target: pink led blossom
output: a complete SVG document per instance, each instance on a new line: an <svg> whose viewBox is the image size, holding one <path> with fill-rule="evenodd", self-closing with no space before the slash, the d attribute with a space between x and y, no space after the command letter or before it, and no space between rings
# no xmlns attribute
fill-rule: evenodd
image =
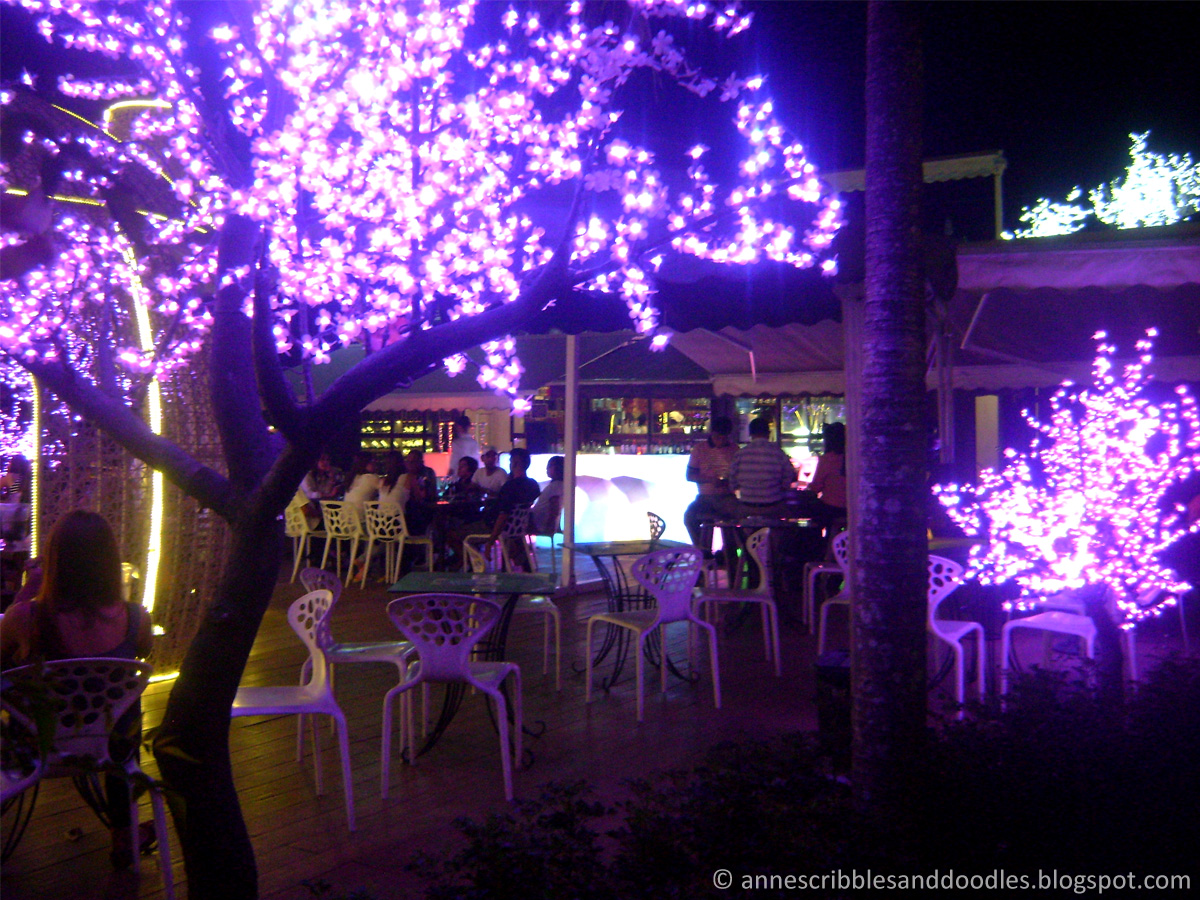
<svg viewBox="0 0 1200 900"><path fill-rule="evenodd" d="M1006 450L1007 464L1002 471L984 470L977 485L936 486L935 491L953 520L970 535L986 537L987 542L972 549L970 569L987 585L1015 581L1025 593L1015 606L1026 610L1053 594L1102 583L1112 590L1124 628L1160 613L1191 587L1159 560L1159 555L1188 529L1183 502L1171 502L1183 480L1200 469L1200 417L1194 397L1182 386L1170 403L1153 403L1146 395L1154 331L1137 344L1137 357L1118 373L1113 359L1116 349L1099 335L1092 385L1078 390L1067 384L1051 398L1049 422L1026 416L1037 435L1027 451Z"/></svg>
<svg viewBox="0 0 1200 900"><path fill-rule="evenodd" d="M210 91L184 53L188 34L173 2L100 5L80 0L19 0L36 17L42 36L74 48L135 61L143 70L137 77L59 80L63 94L113 103L101 126L81 138L96 164L74 172L53 212L56 241L72 247L48 269L24 275L5 314L14 328L0 345L15 356L43 357L69 345L51 335L90 344L115 323L120 347L139 347L123 295L134 278L149 291L155 350L116 352L131 377L169 374L202 346L211 323L205 300L216 290L216 241L227 216L238 214L258 221L266 235L265 259L275 271L274 334L277 350L322 363L341 345L392 343L436 321L455 320L516 299L562 241L563 197L579 190L582 215L566 261L575 289L621 296L636 330L665 341L654 302L657 269L665 252L742 265L767 260L834 273L830 242L841 224L840 203L822 185L804 149L779 122L761 76L711 76L693 65L675 37L700 24L729 39L752 21L736 4L672 0L633 0L619 26L606 5L595 15L583 3L537 4L522 11L471 2L398 4L390 0L260 0L251 15L209 27L203 39L217 47L229 124L247 140L251 158L244 167L212 148L197 105ZM702 163L708 148L698 143L678 160L661 158L622 128L622 107L642 74L729 107L741 141L735 183L718 189ZM479 382L515 398L522 370L508 343L484 350ZM134 236L128 215L109 209L113 186L136 173L158 180L157 205L138 207ZM48 139L27 152L53 158L64 149ZM1 187L29 190L5 171ZM236 282L248 292L252 273L242 272Z"/></svg>

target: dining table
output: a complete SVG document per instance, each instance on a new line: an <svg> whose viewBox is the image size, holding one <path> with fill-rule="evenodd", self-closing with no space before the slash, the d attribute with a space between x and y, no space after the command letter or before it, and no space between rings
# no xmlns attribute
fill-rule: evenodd
<svg viewBox="0 0 1200 900"><path fill-rule="evenodd" d="M508 630L514 609L521 595L552 595L558 588L557 576L545 573L503 572L488 572L484 573L453 571L445 572L411 571L391 586L388 592L399 594L430 593L444 593L502 597L501 614L495 625L477 644L477 658L483 661L504 661ZM453 683L447 685L440 716L416 755L421 756L434 746L456 715L464 697L466 685ZM530 735L539 736L544 728L537 731L526 730Z"/></svg>
<svg viewBox="0 0 1200 900"><path fill-rule="evenodd" d="M563 542L563 548L590 557L593 561L604 585L608 612L621 612L633 609L643 609L652 604L653 598L630 575L627 566L622 564L622 559L639 558L655 551L687 547L692 545L670 539L640 540L581 542ZM600 685L607 691L616 681L620 674L628 654L630 630L608 624L604 631L602 642L593 659L593 666L599 665L611 652L615 652L613 671ZM660 666L660 654L657 636L652 634L646 644L646 655L653 665ZM681 678L688 678L677 670L667 656L666 664L671 672Z"/></svg>

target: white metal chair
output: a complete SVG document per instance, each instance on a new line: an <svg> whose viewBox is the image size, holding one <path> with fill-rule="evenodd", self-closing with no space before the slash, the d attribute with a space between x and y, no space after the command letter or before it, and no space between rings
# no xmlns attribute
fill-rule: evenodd
<svg viewBox="0 0 1200 900"><path fill-rule="evenodd" d="M384 547L384 578L390 584L399 579L399 571L402 558L404 542L408 536L403 511L399 506L381 501L371 501L363 504L367 544L363 561L360 588L365 588L367 576L371 563L373 550L377 542Z"/></svg>
<svg viewBox="0 0 1200 900"><path fill-rule="evenodd" d="M235 697L230 717L325 714L331 716L336 723L348 824L350 832L356 829L347 727L345 717L335 699L330 681L330 665L326 653L319 644L317 634L334 601L330 590L316 590L303 595L291 604L288 611L289 624L308 650L311 676L307 683L297 686L240 687ZM323 794L322 769L320 759L320 744L314 730L313 751L316 793Z"/></svg>
<svg viewBox="0 0 1200 900"><path fill-rule="evenodd" d="M1013 631L1019 629L1037 630L1046 633L1047 638L1043 643L1043 663L1049 654L1050 633L1078 637L1083 644L1084 656L1094 660L1095 653L1096 625L1091 616L1086 614L1083 602L1069 594L1061 594L1046 599L1043 610L1027 617L1009 620L1001 629L1000 660L1000 694L1008 693L1011 649ZM1121 630L1132 681L1138 681L1138 674L1134 629Z"/></svg>
<svg viewBox="0 0 1200 900"><path fill-rule="evenodd" d="M705 604L738 603L755 603L761 606L765 658L769 661L774 660L776 677L781 675L781 663L779 650L778 611L773 595L771 576L769 529L763 528L753 533L746 541L747 550L758 568L759 578L757 587L752 590L733 588L700 588L694 604L699 612Z"/></svg>
<svg viewBox="0 0 1200 900"><path fill-rule="evenodd" d="M599 622L630 630L636 635L635 659L636 663L637 717L639 722L644 721L644 653L646 640L656 629L661 634L661 690L666 691L667 657L664 625L682 621L708 631L715 708L720 708L720 687L718 654L715 628L695 615L692 598L701 570L701 553L694 546L656 551L639 558L632 566L633 577L654 597L655 605L647 609L596 614L588 618L586 634L586 702L591 702L593 656L591 652L593 626Z"/></svg>
<svg viewBox="0 0 1200 900"><path fill-rule="evenodd" d="M848 532L842 531L834 537L831 543L831 549L834 557L834 561L809 562L805 564L804 575L804 586L802 600L802 613L804 621L809 627L809 634L813 633L815 625L814 608L817 583L820 578L844 576L849 551L848 544Z"/></svg>
<svg viewBox="0 0 1200 900"><path fill-rule="evenodd" d="M310 548L311 543L314 538L324 539L327 535L323 529L313 529L310 525L301 505L294 503L285 508L285 533L293 540L294 561L291 582L295 583L302 560L306 558Z"/></svg>
<svg viewBox="0 0 1200 900"><path fill-rule="evenodd" d="M817 655L825 653L825 645L828 611L833 606L845 606L849 611L850 601L849 590L843 589L839 594L824 601L819 611L818 642ZM832 548L837 566L844 575L849 570L849 532L842 532L833 539ZM814 598L809 592L809 603ZM809 614L811 623L812 611L810 607Z"/></svg>
<svg viewBox="0 0 1200 900"><path fill-rule="evenodd" d="M336 546L336 560L334 572L341 577L342 549L343 543L349 543L348 572L356 557L358 544L365 537L359 506L342 501L332 501L322 500L321 506L327 538L320 568L325 569L332 548Z"/></svg>
<svg viewBox="0 0 1200 900"><path fill-rule="evenodd" d="M42 779L85 775L96 771L98 767L115 766L131 779L149 785L164 893L170 899L175 895L165 808L161 786L151 782L141 769L136 749L126 760L113 760L110 751L110 737L115 725L142 695L154 669L141 660L110 658L78 658L25 666L4 672L10 687L4 706L7 712L33 733L35 722L43 726L52 723L54 730L37 779L4 774L4 800L10 799ZM17 696L21 682L32 685L41 681L53 706L42 715L33 713ZM131 846L136 862L139 843L138 802L130 791Z"/></svg>
<svg viewBox="0 0 1200 900"><path fill-rule="evenodd" d="M495 626L502 614L501 606L487 599L451 594L416 594L399 598L388 604L387 613L395 625L416 648L417 660L409 667L407 679L389 691L384 698L381 779L381 798L387 798L389 788L393 725L392 720L394 700L399 695L402 699L401 751L410 747L410 762L416 762L412 702L405 694L416 686L431 683L461 683L475 687L493 699L496 705L495 719L500 738L501 760L506 799L513 800L512 763L520 764L522 741L521 669L515 663L473 661L471 657L474 645ZM501 686L508 677L513 678L513 739L510 747L507 705Z"/></svg>
<svg viewBox="0 0 1200 900"><path fill-rule="evenodd" d="M561 692L561 616L558 607L550 597L538 595L523 595L518 600L513 610L513 614L535 614L543 616L543 667L542 674L546 675L548 671L550 625L553 624L554 632L555 667L555 690ZM482 573L496 570L495 564L490 565L482 550L471 544L464 542L465 561L473 572Z"/></svg>
<svg viewBox="0 0 1200 900"><path fill-rule="evenodd" d="M975 621L939 619L937 615L939 607L960 586L963 567L955 562L933 554L928 557L927 631L951 647L954 653L955 665L955 698L959 708L958 717L963 717L962 708L965 702L965 653L962 640L969 635L975 633L977 656L977 687L980 699L984 699L986 688L986 668L987 646L983 626Z"/></svg>

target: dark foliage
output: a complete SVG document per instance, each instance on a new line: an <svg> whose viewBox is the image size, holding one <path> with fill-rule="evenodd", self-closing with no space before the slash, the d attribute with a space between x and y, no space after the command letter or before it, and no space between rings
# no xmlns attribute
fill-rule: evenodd
<svg viewBox="0 0 1200 900"><path fill-rule="evenodd" d="M975 718L930 732L924 754L909 765L898 813L887 817L856 814L847 782L832 771L813 735L795 735L770 742L717 746L700 767L628 783L629 798L610 806L597 801L584 783L548 785L538 800L518 802L514 811L479 822L458 821L467 845L447 860L423 857L409 867L431 880L428 898L574 898L585 899L777 896L770 888L743 888L744 876L860 872L925 875L934 871L986 875L998 869L1036 879L1039 871L1079 874L1164 873L1200 876L1189 842L1200 829L1200 775L1195 748L1200 745L1200 662L1167 660L1125 705L1105 704L1088 684L1041 671L1020 681L1006 706L975 710ZM712 881L716 869L728 869L735 878L729 890L716 890ZM805 895L839 897L857 893L848 888L806 891Z"/></svg>

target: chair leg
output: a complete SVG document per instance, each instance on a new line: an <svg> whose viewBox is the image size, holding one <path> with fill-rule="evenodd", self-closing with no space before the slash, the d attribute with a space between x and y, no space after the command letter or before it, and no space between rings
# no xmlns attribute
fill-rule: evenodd
<svg viewBox="0 0 1200 900"><path fill-rule="evenodd" d="M513 669L510 674L514 682L513 697L514 721L515 732L513 736L513 750L514 766L519 769L522 761L523 747L523 701L521 673L519 667Z"/></svg>
<svg viewBox="0 0 1200 900"><path fill-rule="evenodd" d="M781 677L781 659L779 641L779 624L777 607L773 604L764 604L769 613L768 619L770 624L773 658L774 656L775 674L777 677Z"/></svg>
<svg viewBox="0 0 1200 900"><path fill-rule="evenodd" d="M322 767L320 755L320 743L316 721L316 716L310 714L308 717L310 726L310 736L312 741L314 762L315 778L315 793L319 796L323 794L323 780Z"/></svg>
<svg viewBox="0 0 1200 900"><path fill-rule="evenodd" d="M964 715L963 707L965 703L965 664L963 648L960 641L955 641L953 646L955 661L955 697L958 708L957 718L962 719Z"/></svg>
<svg viewBox="0 0 1200 900"><path fill-rule="evenodd" d="M356 832L356 820L354 807L353 790L347 724L343 713L338 710L331 715L337 724L337 728L344 794L349 832Z"/></svg>
<svg viewBox="0 0 1200 900"><path fill-rule="evenodd" d="M1002 629L1001 635L1000 654L1000 695L1003 696L1007 694L1009 686L1009 678L1011 631L1007 624Z"/></svg>
<svg viewBox="0 0 1200 900"><path fill-rule="evenodd" d="M594 620L589 619L586 626L585 653L585 703L591 703L592 695L593 659L592 646L592 639Z"/></svg>
<svg viewBox="0 0 1200 900"><path fill-rule="evenodd" d="M324 570L326 567L331 548L336 539L328 536L325 541L325 546L321 562L320 568Z"/></svg>
<svg viewBox="0 0 1200 900"><path fill-rule="evenodd" d="M987 646L987 642L982 627L976 632L977 650L977 683L978 693L980 701L984 700L986 696L986 692Z"/></svg>
<svg viewBox="0 0 1200 900"><path fill-rule="evenodd" d="M368 539L362 565L362 575L360 583L360 589L365 589L367 577L371 562L371 556L375 539L373 536Z"/></svg>
<svg viewBox="0 0 1200 900"><path fill-rule="evenodd" d="M721 706L719 664L716 629L711 626L707 626L709 640L710 658L710 664L712 671L714 698L714 707L719 710Z"/></svg>
<svg viewBox="0 0 1200 900"><path fill-rule="evenodd" d="M174 900L175 895L169 836L164 802L161 790L152 789L150 795L154 818L155 831L158 844L159 862L165 897L169 900Z"/></svg>
<svg viewBox="0 0 1200 900"><path fill-rule="evenodd" d="M635 672L636 677L637 721L640 723L644 721L644 661L645 651L643 634L638 634L635 644L636 659Z"/></svg>
<svg viewBox="0 0 1200 900"><path fill-rule="evenodd" d="M545 676L548 672L549 646L550 616L548 612L543 614L543 662L542 675Z"/></svg>
<svg viewBox="0 0 1200 900"><path fill-rule="evenodd" d="M554 629L555 653L555 686L556 692L561 692L562 688L561 683L561 615L556 608L553 615Z"/></svg>
<svg viewBox="0 0 1200 900"><path fill-rule="evenodd" d="M493 693L490 689L488 693L495 699L496 709L496 720L499 734L502 770L506 800L511 801L513 797L510 749L508 729L509 725L508 721L506 704L502 692L497 689Z"/></svg>
<svg viewBox="0 0 1200 900"><path fill-rule="evenodd" d="M660 625L658 629L660 644L660 693L665 694L667 689L667 673L668 665L667 636L665 626ZM691 636L689 629L688 638L689 646Z"/></svg>

